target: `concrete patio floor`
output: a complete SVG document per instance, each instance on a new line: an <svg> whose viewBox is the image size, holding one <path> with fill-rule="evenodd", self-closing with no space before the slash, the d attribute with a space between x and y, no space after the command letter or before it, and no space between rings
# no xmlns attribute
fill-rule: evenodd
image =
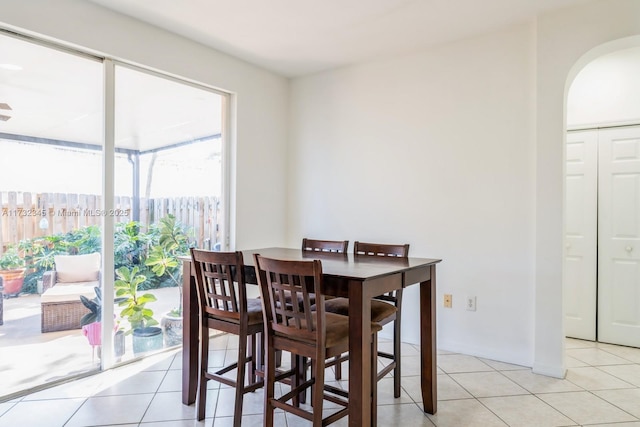
<svg viewBox="0 0 640 427"><path fill-rule="evenodd" d="M22 394L77 376L100 370L100 359L80 329L65 331L41 333L41 318L40 295L28 294L4 300L4 324L0 326L0 401L6 400L8 397ZM151 303L146 307L153 309L155 319L160 321L162 315L178 305L179 297L179 288L163 288L149 291L157 296L158 301ZM123 361L133 359L131 336L126 336L126 352ZM116 313L120 312L116 306Z"/></svg>

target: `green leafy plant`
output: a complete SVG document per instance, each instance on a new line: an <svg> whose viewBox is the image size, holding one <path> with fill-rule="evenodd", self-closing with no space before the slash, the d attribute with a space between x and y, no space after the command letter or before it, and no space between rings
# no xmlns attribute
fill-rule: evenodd
<svg viewBox="0 0 640 427"><path fill-rule="evenodd" d="M93 287L96 295L92 300L83 295L80 295L80 299L83 305L88 309L89 309L89 313L87 313L80 319L81 327L92 323L101 321L102 315L102 309L103 305L102 292L99 287ZM127 299L123 297L119 298L115 298L114 303L118 304L125 301Z"/></svg>
<svg viewBox="0 0 640 427"><path fill-rule="evenodd" d="M126 332L129 334L135 329L156 325L159 323L153 317L153 311L145 306L146 304L157 300L155 296L150 293L145 293L139 296L138 287L146 281L146 276L139 273L139 268L135 266L131 268L125 267L121 267L116 271L117 279L115 282L115 287L116 297L123 298L118 304L120 307L124 307L119 315L124 319L127 319L132 328Z"/></svg>
<svg viewBox="0 0 640 427"><path fill-rule="evenodd" d="M0 257L0 270L9 270L20 269L25 267L25 260L20 254L16 247L12 246Z"/></svg>
<svg viewBox="0 0 640 427"><path fill-rule="evenodd" d="M158 244L152 247L145 264L150 267L152 272L159 277L168 276L173 286L177 286L180 291L179 306L171 311L172 314L178 317L182 315L182 295L181 272L179 256L183 256L189 254L189 230L177 220L174 215L168 215L161 219L158 228L159 235Z"/></svg>

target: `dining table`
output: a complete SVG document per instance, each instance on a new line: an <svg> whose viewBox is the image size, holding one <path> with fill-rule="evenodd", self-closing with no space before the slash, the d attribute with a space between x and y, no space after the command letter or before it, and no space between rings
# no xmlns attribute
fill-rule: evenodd
<svg viewBox="0 0 640 427"><path fill-rule="evenodd" d="M419 283L419 319L404 318L404 322L415 322L420 331L420 371L423 412L434 415L437 410L436 312L436 265L442 260L427 258L402 258L304 251L300 249L270 247L260 249L242 250L245 266L245 279L248 284L257 284L254 262L254 253L266 257L287 260L301 260L320 259L322 263L324 294L328 296L349 298L349 426L372 426L371 370L376 368L371 366L371 298ZM198 385L199 324L198 303L194 269L190 258L182 256L183 266L183 319L182 402L186 405L194 404Z"/></svg>

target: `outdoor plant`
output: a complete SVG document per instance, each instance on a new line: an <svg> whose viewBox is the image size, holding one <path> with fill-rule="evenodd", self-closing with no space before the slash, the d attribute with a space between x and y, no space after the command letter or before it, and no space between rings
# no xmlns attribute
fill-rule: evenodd
<svg viewBox="0 0 640 427"><path fill-rule="evenodd" d="M159 236L157 245L152 246L145 264L150 267L152 272L158 277L168 276L172 286L176 286L180 289L180 294L178 307L172 310L171 314L178 317L182 316L182 300L181 263L178 257L188 255L189 251L189 232L186 227L179 222L174 215L168 215L161 219L158 228Z"/></svg>
<svg viewBox="0 0 640 427"><path fill-rule="evenodd" d="M18 250L15 246L11 246L0 258L0 270L13 270L23 268L25 267L25 260L20 254Z"/></svg>
<svg viewBox="0 0 640 427"><path fill-rule="evenodd" d="M119 315L124 319L127 319L131 327L127 332L128 335L135 329L157 325L158 323L153 317L153 310L146 307L147 303L157 301L156 297L150 293L145 293L139 296L138 287L146 281L146 276L139 273L139 268L135 266L131 268L125 267L120 267L116 272L115 290L117 298L122 298L118 303L119 307L124 307Z"/></svg>
<svg viewBox="0 0 640 427"><path fill-rule="evenodd" d="M86 314L80 319L81 327L95 322L100 322L102 317L102 309L103 305L102 292L99 287L93 287L96 295L92 300L83 295L80 295L80 299L82 303L90 312ZM115 304L119 304L127 299L123 297L113 299Z"/></svg>

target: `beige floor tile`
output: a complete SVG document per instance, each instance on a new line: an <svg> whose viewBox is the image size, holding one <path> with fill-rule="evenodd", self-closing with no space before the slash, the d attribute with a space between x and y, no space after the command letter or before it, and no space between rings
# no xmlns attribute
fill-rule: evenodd
<svg viewBox="0 0 640 427"><path fill-rule="evenodd" d="M610 353L620 357L634 363L640 363L640 348L626 347L603 343L598 343L598 347Z"/></svg>
<svg viewBox="0 0 640 427"><path fill-rule="evenodd" d="M413 376L420 375L421 371L421 362L420 357L416 356L402 356L401 361L401 376Z"/></svg>
<svg viewBox="0 0 640 427"><path fill-rule="evenodd" d="M511 427L554 427L575 425L574 422L535 396L529 395L524 395L520 396L495 397L487 398L480 398L479 401L487 407Z"/></svg>
<svg viewBox="0 0 640 427"><path fill-rule="evenodd" d="M86 399L78 398L63 399L32 401L23 401L15 404L7 410L0 419L0 426L13 427L56 427L63 426L84 403Z"/></svg>
<svg viewBox="0 0 640 427"><path fill-rule="evenodd" d="M568 380L549 377L532 373L530 370L519 370L517 371L509 371L503 372L504 375L531 393L545 393L556 392L581 391L582 389Z"/></svg>
<svg viewBox="0 0 640 427"><path fill-rule="evenodd" d="M523 366L496 361L490 360L491 359L477 358L481 361L496 370L501 371L525 370L529 370L532 368Z"/></svg>
<svg viewBox="0 0 640 427"><path fill-rule="evenodd" d="M378 405L389 405L405 403L413 403L412 398L407 394L405 390L401 388L401 392L400 397L396 398L394 396L394 382L393 378L384 378L378 381L377 388L378 394L377 392ZM405 376L401 379L404 381ZM402 387L402 381L401 384Z"/></svg>
<svg viewBox="0 0 640 427"><path fill-rule="evenodd" d="M158 387L158 392L182 391L182 372L178 370L173 370L169 369L166 373L159 388ZM210 384L215 381L209 381Z"/></svg>
<svg viewBox="0 0 640 427"><path fill-rule="evenodd" d="M618 378L598 368L592 367L582 367L578 368L572 368L567 371L566 379L586 390L620 389L621 388L632 388L633 385Z"/></svg>
<svg viewBox="0 0 640 427"><path fill-rule="evenodd" d="M395 426L428 427L433 427L434 424L418 405L412 403L408 404L399 404L382 406L378 408L378 426Z"/></svg>
<svg viewBox="0 0 640 427"><path fill-rule="evenodd" d="M569 356L565 356L565 364L566 368L582 367L589 366L588 364L584 362Z"/></svg>
<svg viewBox="0 0 640 427"><path fill-rule="evenodd" d="M452 400L470 398L474 397L449 376L445 374L446 375L440 375L437 377L438 381L437 386L437 392L438 400ZM418 381L418 388L420 383Z"/></svg>
<svg viewBox="0 0 640 427"><path fill-rule="evenodd" d="M582 348L588 348L597 347L597 343L592 341L583 340L571 338L566 338L565 341L565 348L567 349Z"/></svg>
<svg viewBox="0 0 640 427"><path fill-rule="evenodd" d="M624 381L632 384L636 386L636 387L640 387L640 364L635 364L633 365L626 365L604 366L600 367L600 369Z"/></svg>
<svg viewBox="0 0 640 427"><path fill-rule="evenodd" d="M205 420L199 421L194 419L186 420L158 421L155 421L147 423L143 422L143 423L124 426L119 425L116 427L208 427L212 426L213 420L212 418L205 418Z"/></svg>
<svg viewBox="0 0 640 427"><path fill-rule="evenodd" d="M472 356L456 354L450 355L440 355L437 359L438 366L446 373L476 372L485 371L493 371L494 369L477 358Z"/></svg>
<svg viewBox="0 0 640 427"><path fill-rule="evenodd" d="M138 374L121 380L95 394L95 396L124 395L122 394L139 394L156 393L166 374L166 371L147 371L138 373Z"/></svg>
<svg viewBox="0 0 640 427"><path fill-rule="evenodd" d="M18 402L11 401L10 402L6 402L0 403L0 417L4 414L16 404Z"/></svg>
<svg viewBox="0 0 640 427"><path fill-rule="evenodd" d="M582 392L555 393L547 394L536 395L556 409L574 421L580 424L612 423L621 422L638 421L635 417L589 392Z"/></svg>
<svg viewBox="0 0 640 427"><path fill-rule="evenodd" d="M470 398L474 398L458 384L454 381L446 374L437 375L437 397L438 401ZM419 376L415 376L411 377L403 377L402 382L402 387L415 403L423 403L421 388L421 380Z"/></svg>
<svg viewBox="0 0 640 427"><path fill-rule="evenodd" d="M629 361L599 348L593 347L595 348L575 349L570 349L566 350L566 355L586 363L592 366L610 365L621 364L628 364Z"/></svg>
<svg viewBox="0 0 640 427"><path fill-rule="evenodd" d="M507 425L481 403L474 399L467 399L463 400L454 400L439 402L436 415L428 415L429 419L438 427L503 427Z"/></svg>
<svg viewBox="0 0 640 427"><path fill-rule="evenodd" d="M95 425L99 419L101 424L116 424L137 423L141 422L143 417L155 395L151 394L139 394L112 396L93 397L86 400L86 401L73 416L64 427L81 427Z"/></svg>
<svg viewBox="0 0 640 427"><path fill-rule="evenodd" d="M605 390L592 392L596 395L610 403L628 412L632 415L640 419L640 389L625 389L623 390Z"/></svg>
<svg viewBox="0 0 640 427"><path fill-rule="evenodd" d="M259 415L243 415L241 423L242 427L263 427L263 415L261 414ZM213 427L233 427L233 417L221 417L215 419L213 423ZM274 416L274 426L283 426L287 425L284 413L276 413ZM210 426L209 422L206 426ZM288 426L292 426L289 423Z"/></svg>
<svg viewBox="0 0 640 427"><path fill-rule="evenodd" d="M632 422L618 423L596 424L589 424L589 427L640 427L640 421L636 422Z"/></svg>
<svg viewBox="0 0 640 427"><path fill-rule="evenodd" d="M467 391L475 397L481 397L504 396L528 394L530 393L499 372L476 372L474 373L469 373L451 374L450 377Z"/></svg>
<svg viewBox="0 0 640 427"><path fill-rule="evenodd" d="M182 396L181 392L169 392L165 393L157 393L151 402L141 422L177 421L182 420L193 420L196 416L196 405L187 406L182 404L181 398ZM207 392L207 409L213 408L213 402L215 398L215 392ZM207 411L210 416L213 415L211 411Z"/></svg>

